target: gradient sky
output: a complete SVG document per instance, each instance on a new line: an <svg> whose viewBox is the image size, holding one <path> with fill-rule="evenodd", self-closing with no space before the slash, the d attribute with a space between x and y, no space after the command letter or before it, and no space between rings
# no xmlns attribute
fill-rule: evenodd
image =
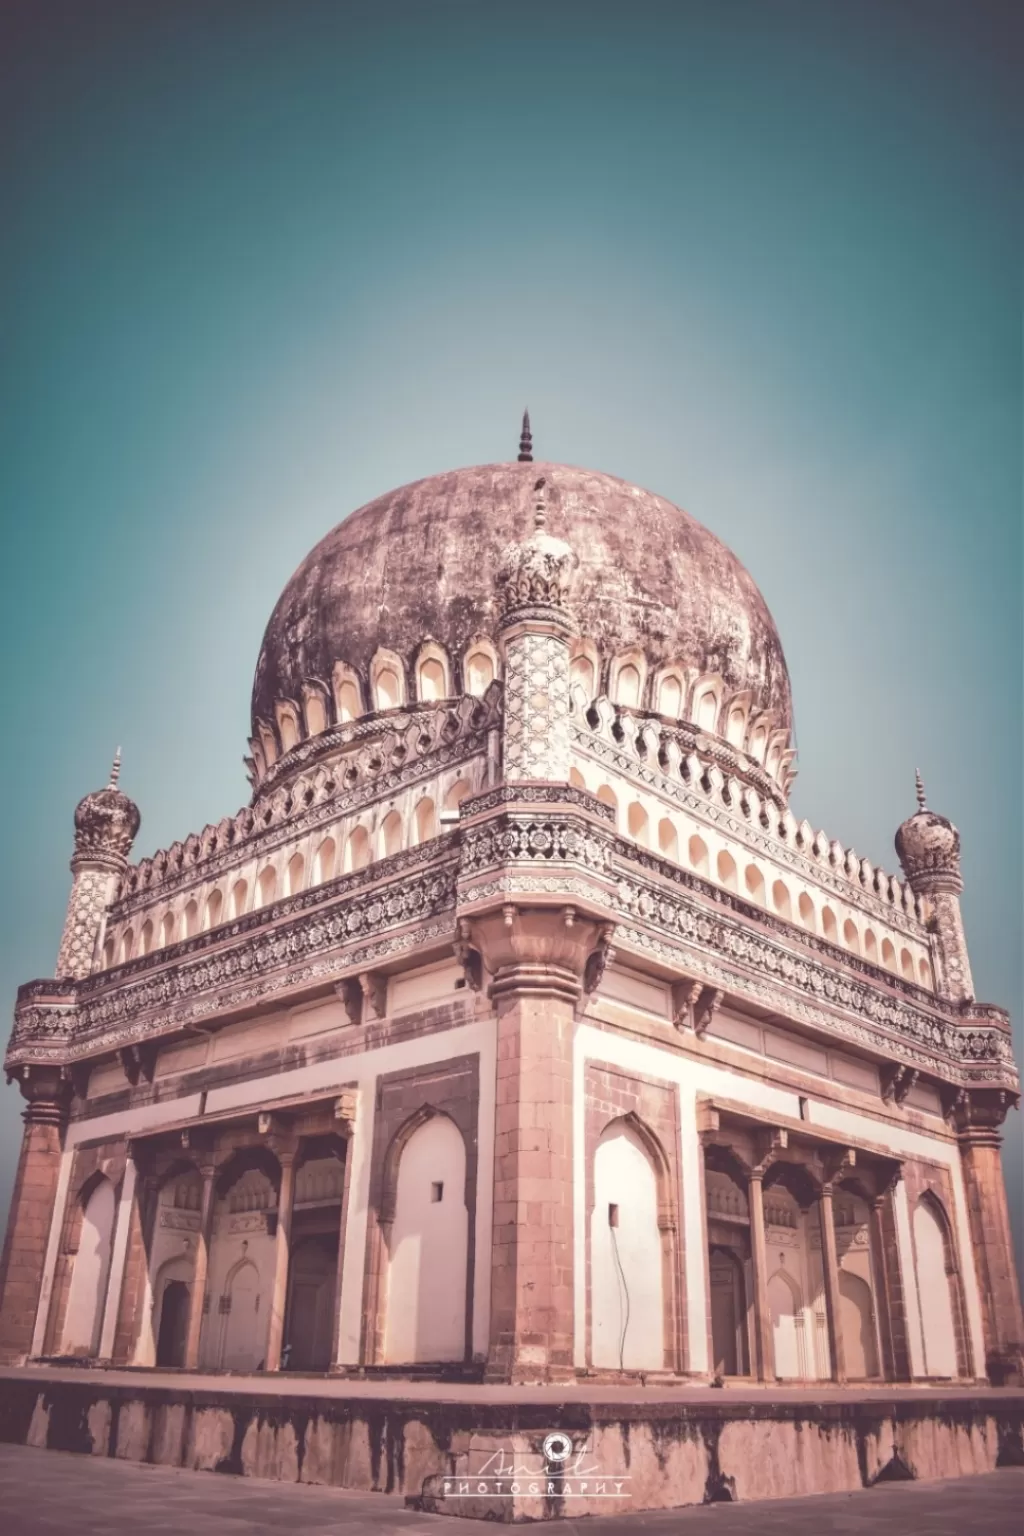
<svg viewBox="0 0 1024 1536"><path fill-rule="evenodd" d="M142 808L141 856L243 805L249 688L264 625L289 574L328 527L375 494L435 471L514 455L521 407L530 404L538 456L612 471L679 502L722 537L750 568L776 617L792 675L801 763L793 810L892 870L894 828L913 808L913 768L963 835L966 923L979 996L1021 1013L1021 468L1019 7L968 0L631 4L429 3L7 4L0 15L0 508L3 518L4 890L0 943L0 994L9 1007L19 981L52 973L69 884L73 808L124 745L123 786ZM0 1094L0 1202L5 1204L20 1137L18 1094ZM1014 1115L1005 1158L1018 1235L1022 1189L1020 1117Z"/></svg>

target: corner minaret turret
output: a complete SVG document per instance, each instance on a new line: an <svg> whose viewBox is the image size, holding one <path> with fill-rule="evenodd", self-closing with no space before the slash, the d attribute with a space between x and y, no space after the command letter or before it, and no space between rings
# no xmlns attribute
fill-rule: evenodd
<svg viewBox="0 0 1024 1536"><path fill-rule="evenodd" d="M503 776L509 781L536 780L567 781L569 773L570 744L569 725L571 642L577 632L570 604L570 586L579 559L570 545L546 532L545 479L541 476L534 485L534 532L525 541L508 545L503 554L497 578L502 616L500 634L505 663Z"/></svg>
<svg viewBox="0 0 1024 1536"><path fill-rule="evenodd" d="M107 909L116 898L132 844L140 826L140 813L136 805L118 788L121 749L117 749L107 787L86 795L75 810L75 851L70 864L73 882L57 960L56 976L76 979L91 973L103 938Z"/></svg>
<svg viewBox="0 0 1024 1536"><path fill-rule="evenodd" d="M914 893L927 898L932 908L930 927L932 933L937 988L941 994L958 1003L974 999L974 990L959 900L963 887L960 863L960 840L958 831L948 819L931 811L927 806L921 776L916 773L918 810L899 827L895 839L895 847L906 877Z"/></svg>

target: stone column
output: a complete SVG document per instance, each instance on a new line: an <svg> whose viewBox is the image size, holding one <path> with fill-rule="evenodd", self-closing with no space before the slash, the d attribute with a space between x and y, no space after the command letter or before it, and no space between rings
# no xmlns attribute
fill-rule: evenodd
<svg viewBox="0 0 1024 1536"><path fill-rule="evenodd" d="M843 1344L839 1302L839 1274L834 1224L833 1189L828 1182L822 1185L819 1201L819 1211L825 1302L833 1380L840 1384L846 1382L845 1353Z"/></svg>
<svg viewBox="0 0 1024 1536"><path fill-rule="evenodd" d="M755 1365L757 1380L764 1381L775 1378L774 1352L767 1292L767 1256L763 1201L763 1170L756 1168L749 1175L748 1193L754 1296L756 1358Z"/></svg>
<svg viewBox="0 0 1024 1536"><path fill-rule="evenodd" d="M266 1356L266 1371L280 1371L286 1309L295 1177L295 1152L282 1151L277 1154L280 1162L281 1174L278 1202L275 1253L275 1264Z"/></svg>
<svg viewBox="0 0 1024 1536"><path fill-rule="evenodd" d="M0 1269L0 1363L18 1363L26 1360L31 1348L60 1173L63 1133L69 1093L58 1067L23 1067L19 1087L28 1104L22 1116L25 1124Z"/></svg>
<svg viewBox="0 0 1024 1536"><path fill-rule="evenodd" d="M497 1013L497 1064L490 1340L486 1373L490 1380L520 1382L567 1380L574 1374L573 1069L575 1009L588 959L598 950L605 926L570 910L507 908L469 920L471 938L493 978L491 993Z"/></svg>
<svg viewBox="0 0 1024 1536"><path fill-rule="evenodd" d="M1001 1139L1000 1126L1016 1096L1005 1090L966 1090L954 1099L950 1116L958 1137L965 1186L970 1233L981 1302L987 1374L994 1384L1020 1384L1024 1379L1024 1324L1000 1152Z"/></svg>
<svg viewBox="0 0 1024 1536"><path fill-rule="evenodd" d="M880 1195L871 1202L869 1247L881 1357L879 1362L880 1374L885 1381L898 1381L893 1334L893 1305L892 1288L889 1281L884 1222L885 1195Z"/></svg>
<svg viewBox="0 0 1024 1536"><path fill-rule="evenodd" d="M216 1166L208 1163L201 1168L203 1184L202 1189L200 1224L198 1233L185 1348L184 1367L190 1370L197 1370L203 1320L215 1199Z"/></svg>

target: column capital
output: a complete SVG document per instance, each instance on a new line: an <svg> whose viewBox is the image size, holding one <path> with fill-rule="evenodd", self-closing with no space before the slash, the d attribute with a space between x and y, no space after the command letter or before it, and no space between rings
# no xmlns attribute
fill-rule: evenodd
<svg viewBox="0 0 1024 1536"><path fill-rule="evenodd" d="M574 1004L582 994L596 990L611 953L610 940L613 926L605 920L581 914L575 907L530 907L507 903L499 910L468 917L460 927L461 943L479 953L484 966L492 977L489 992L494 999L519 994L561 997Z"/></svg>
<svg viewBox="0 0 1024 1536"><path fill-rule="evenodd" d="M1019 1107L1020 1094L1007 1089L983 1089L949 1088L943 1096L943 1106L947 1120L956 1133L961 1144L990 1145L998 1146L1002 1140L1000 1130L1010 1109Z"/></svg>

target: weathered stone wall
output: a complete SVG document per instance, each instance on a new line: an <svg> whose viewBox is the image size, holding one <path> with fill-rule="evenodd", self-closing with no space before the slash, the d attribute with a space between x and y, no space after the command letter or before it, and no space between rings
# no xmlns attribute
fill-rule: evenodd
<svg viewBox="0 0 1024 1536"><path fill-rule="evenodd" d="M932 1480L1024 1464L1024 1394L1019 1392L927 1394L752 1402L750 1396L620 1403L486 1401L485 1397L417 1402L406 1396L304 1396L219 1384L215 1391L151 1385L127 1379L74 1378L41 1372L11 1372L0 1378L0 1441L192 1469L369 1491L400 1492L428 1509L512 1521L851 1490L894 1479ZM569 1501L559 1495L559 1470L589 1469L593 1487ZM554 1431L568 1438L572 1451L562 1464L545 1457L544 1440ZM514 1464L532 1471L496 1493L494 1469ZM596 1490L599 1480L606 1490L617 1482L628 1495L611 1502Z"/></svg>

